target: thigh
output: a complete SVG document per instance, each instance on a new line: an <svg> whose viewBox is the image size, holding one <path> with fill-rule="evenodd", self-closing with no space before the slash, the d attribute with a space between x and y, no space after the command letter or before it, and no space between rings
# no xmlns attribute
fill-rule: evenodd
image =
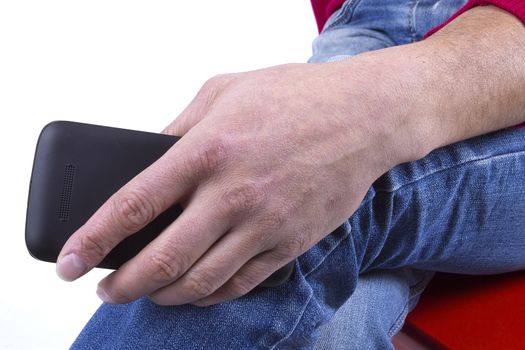
<svg viewBox="0 0 525 350"><path fill-rule="evenodd" d="M408 267L438 271L473 274L489 274L513 271L525 268L525 200L525 129L507 129L474 138L438 149L421 160L397 166L376 181L355 215L350 219L361 272L377 269Z"/></svg>
<svg viewBox="0 0 525 350"><path fill-rule="evenodd" d="M390 338L400 330L408 313L417 303L421 294L433 276L433 272L404 268L406 269L376 271L359 276L355 292L335 314L329 322L320 328L321 335L315 347L316 350L336 350L340 349L357 350L393 349Z"/></svg>

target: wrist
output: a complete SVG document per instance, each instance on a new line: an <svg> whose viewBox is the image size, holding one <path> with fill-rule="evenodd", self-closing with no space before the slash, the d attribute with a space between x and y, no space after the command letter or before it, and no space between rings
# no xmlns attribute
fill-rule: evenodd
<svg viewBox="0 0 525 350"><path fill-rule="evenodd" d="M525 72L521 60L525 52L525 32L521 23L511 15L495 8L485 7L471 10L456 19L441 31L424 41L365 53L339 63L338 75L343 83L337 86L341 89L346 89L344 99L350 112L362 116L350 120L348 127L352 136L367 146L368 154L373 154L378 161L390 167L404 162L420 159L435 149L462 140L522 123L523 119Z"/></svg>
<svg viewBox="0 0 525 350"><path fill-rule="evenodd" d="M525 31L522 23L512 15L495 7L489 6L474 8L463 14L431 37L416 43L383 50L381 60L391 60L397 69L392 74L395 85L407 87L405 100L401 99L399 103L407 103L407 124L410 128L415 144L419 145L419 153L415 159L421 158L433 150L456 142L512 126L524 121L523 116L524 96L522 92L525 86L525 71L522 64L522 58L525 53Z"/></svg>
<svg viewBox="0 0 525 350"><path fill-rule="evenodd" d="M369 128L372 141L376 144L376 152L380 152L385 157L384 162L388 169L402 163L422 158L438 146L439 142L435 135L437 116L436 100L434 95L427 93L433 90L429 85L432 80L429 75L421 66L419 62L425 60L422 50L414 45L406 45L362 54L343 62L345 74L354 81L352 86L359 86L363 103L363 113L371 124Z"/></svg>

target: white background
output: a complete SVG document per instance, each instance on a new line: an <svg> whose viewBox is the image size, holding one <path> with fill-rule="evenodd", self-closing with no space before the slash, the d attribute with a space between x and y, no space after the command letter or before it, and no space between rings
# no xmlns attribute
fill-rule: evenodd
<svg viewBox="0 0 525 350"><path fill-rule="evenodd" d="M304 62L310 54L311 41L317 34L309 0L222 1L212 0L188 1L132 1L128 0L54 1L0 0L0 186L0 349L66 349L100 303L95 294L96 282L108 272L96 271L74 283L63 282L56 277L53 264L35 261L27 253L24 242L25 209L34 148L40 129L51 120L70 120L149 131L159 131L183 109L206 79L218 73L248 70L288 62Z"/></svg>

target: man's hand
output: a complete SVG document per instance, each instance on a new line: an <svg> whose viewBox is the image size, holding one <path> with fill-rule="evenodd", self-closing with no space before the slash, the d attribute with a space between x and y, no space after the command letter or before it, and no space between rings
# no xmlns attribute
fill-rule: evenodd
<svg viewBox="0 0 525 350"><path fill-rule="evenodd" d="M117 243L137 231L174 203L183 203L185 210L165 231L134 258L99 283L98 295L107 302L125 303L146 295L159 304L212 304L244 295L278 269L304 252L344 222L356 209L373 181L400 160L393 145L396 122L379 86L374 90L368 88L369 76L352 74L344 62L320 65L290 64L252 72L218 76L208 81L185 111L165 129L166 133L185 136L161 158L117 192L66 243L59 257L57 272L66 280L76 279L99 263Z"/></svg>
<svg viewBox="0 0 525 350"><path fill-rule="evenodd" d="M165 231L134 258L100 282L98 293L106 302L123 303L148 295L155 303L209 305L244 295L279 268L304 252L341 224L355 211L373 181L396 164L420 158L437 147L516 124L525 120L525 65L525 28L514 17L493 7L471 9L429 39L422 42L363 54L341 62L325 64L290 64L252 72L219 76L208 81L190 105L164 132L184 136L160 159L119 190L66 243L60 255L57 267L58 275L67 280L74 280L98 264L115 245L141 228L174 203L182 203L186 210Z"/></svg>

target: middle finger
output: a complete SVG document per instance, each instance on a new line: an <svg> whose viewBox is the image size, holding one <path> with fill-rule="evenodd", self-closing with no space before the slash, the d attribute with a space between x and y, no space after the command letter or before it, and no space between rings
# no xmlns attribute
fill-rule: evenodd
<svg viewBox="0 0 525 350"><path fill-rule="evenodd" d="M148 294L176 280L181 276L230 228L231 222L230 217L227 212L220 210L214 204L214 198L206 193L196 194L183 213L154 240L149 244L137 255L101 281L97 292L104 301L111 303L126 303Z"/></svg>

